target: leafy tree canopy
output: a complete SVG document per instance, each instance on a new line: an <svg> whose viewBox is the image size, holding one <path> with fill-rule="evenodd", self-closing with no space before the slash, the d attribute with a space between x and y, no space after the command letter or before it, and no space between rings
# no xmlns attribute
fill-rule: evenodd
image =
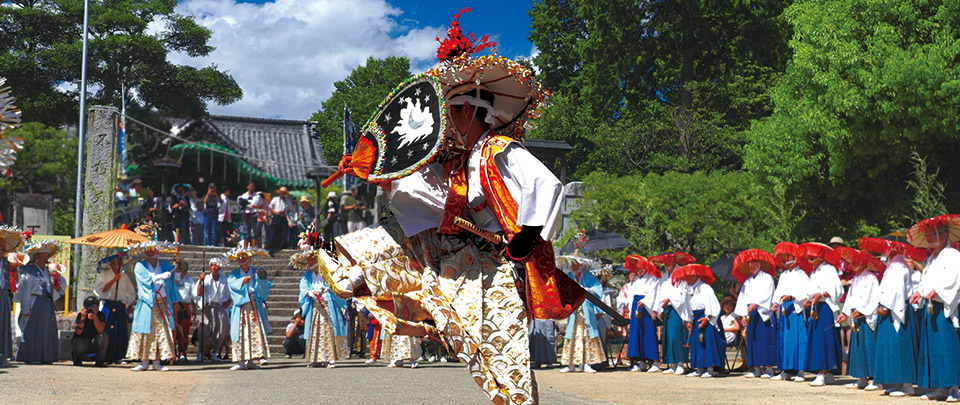
<svg viewBox="0 0 960 405"><path fill-rule="evenodd" d="M776 107L772 117L755 122L748 133L744 162L764 185L782 184L791 194L801 196L803 208L809 213L801 225L801 233L826 237L840 229L849 232L868 226L886 229L910 225L904 221L911 209L906 187L911 171L911 151L927 157L930 168L943 168L939 179L949 185L960 181L960 171L951 163L960 151L960 117L956 113L960 107L960 3L948 1L877 1L851 0L829 1L798 0L784 12L795 31L789 44L794 53L772 96ZM957 200L956 188L948 188L947 202Z"/></svg>
<svg viewBox="0 0 960 405"><path fill-rule="evenodd" d="M399 84L411 76L409 60L404 57L388 57L382 60L370 57L365 64L356 68L344 79L333 83L336 89L330 97L322 103L321 109L312 115L311 120L319 122L317 130L320 135L326 161L333 166L343 155L343 122L345 105L351 110L352 118L358 132L390 92Z"/></svg>

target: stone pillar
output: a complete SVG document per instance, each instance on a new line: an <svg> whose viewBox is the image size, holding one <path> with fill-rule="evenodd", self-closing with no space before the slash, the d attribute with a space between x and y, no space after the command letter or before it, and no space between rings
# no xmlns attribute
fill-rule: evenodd
<svg viewBox="0 0 960 405"><path fill-rule="evenodd" d="M106 231L112 228L114 192L116 186L119 161L117 150L118 120L119 112L117 108L106 106L92 106L88 113L87 133L85 139L84 182L84 193L82 227L82 235ZM74 295L73 308L78 309L86 297L93 294L92 290L96 277L96 265L99 260L111 254L110 249L101 249L83 246Z"/></svg>

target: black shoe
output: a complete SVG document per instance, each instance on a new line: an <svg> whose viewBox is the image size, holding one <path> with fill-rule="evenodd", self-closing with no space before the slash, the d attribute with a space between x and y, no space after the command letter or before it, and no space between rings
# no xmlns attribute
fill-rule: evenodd
<svg viewBox="0 0 960 405"><path fill-rule="evenodd" d="M101 361L97 361L94 366L100 368L108 367L106 363Z"/></svg>
<svg viewBox="0 0 960 405"><path fill-rule="evenodd" d="M82 362L77 360L74 360L73 363L74 366L82 366Z"/></svg>

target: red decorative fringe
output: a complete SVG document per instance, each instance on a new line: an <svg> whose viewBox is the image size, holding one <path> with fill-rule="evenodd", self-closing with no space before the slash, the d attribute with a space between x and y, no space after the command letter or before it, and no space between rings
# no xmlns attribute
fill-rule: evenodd
<svg viewBox="0 0 960 405"><path fill-rule="evenodd" d="M674 286L682 279L688 276L698 276L704 283L712 285L715 280L715 278L710 267L700 264L689 264L677 268L671 275L671 281Z"/></svg>
<svg viewBox="0 0 960 405"><path fill-rule="evenodd" d="M776 267L774 259L772 255L764 250L756 249L749 249L738 254L735 258L733 265L733 275L741 285L749 276L749 269L748 264L752 262L759 262L761 266L762 270L773 276L776 274Z"/></svg>
<svg viewBox="0 0 960 405"><path fill-rule="evenodd" d="M625 268L632 273L641 276L644 274L649 274L657 278L661 278L661 271L652 263L647 258L637 255L630 255L626 257Z"/></svg>

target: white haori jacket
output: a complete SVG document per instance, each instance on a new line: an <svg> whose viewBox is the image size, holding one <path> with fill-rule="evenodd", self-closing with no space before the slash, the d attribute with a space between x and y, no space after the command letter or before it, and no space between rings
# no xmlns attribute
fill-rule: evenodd
<svg viewBox="0 0 960 405"><path fill-rule="evenodd" d="M771 314L771 308L774 301L774 295L775 289L773 277L763 271L759 271L756 275L752 276L745 280L741 288L734 314L741 317L749 316L749 304L757 304L757 310L763 322L769 321Z"/></svg>
<svg viewBox="0 0 960 405"><path fill-rule="evenodd" d="M959 327L957 315L957 308L960 303L960 252L949 246L935 256L924 270L920 281L919 292L923 298L932 291L937 292L932 300L944 303L944 316L952 322L955 328Z"/></svg>
<svg viewBox="0 0 960 405"><path fill-rule="evenodd" d="M842 312L847 316L850 317L854 310L859 311L865 318L866 322L870 329L875 331L878 322L877 309L879 305L879 282L875 274L867 270L863 270L852 279Z"/></svg>
<svg viewBox="0 0 960 405"><path fill-rule="evenodd" d="M827 304L832 311L832 315L835 320L840 311L839 300L843 293L843 287L837 269L833 266L823 261L810 275L808 287L808 294L810 298L816 294L828 293L829 297L822 297L821 301Z"/></svg>
<svg viewBox="0 0 960 405"><path fill-rule="evenodd" d="M781 296L794 296L794 309L795 313L802 313L804 309L802 304L809 296L808 286L809 282L809 277L800 267L794 267L781 272L773 297L774 301L782 304Z"/></svg>
<svg viewBox="0 0 960 405"><path fill-rule="evenodd" d="M889 310L893 321L895 330L899 331L907 315L908 299L913 291L910 268L906 262L903 255L897 255L889 260L882 279L879 284L878 291L878 303Z"/></svg>

